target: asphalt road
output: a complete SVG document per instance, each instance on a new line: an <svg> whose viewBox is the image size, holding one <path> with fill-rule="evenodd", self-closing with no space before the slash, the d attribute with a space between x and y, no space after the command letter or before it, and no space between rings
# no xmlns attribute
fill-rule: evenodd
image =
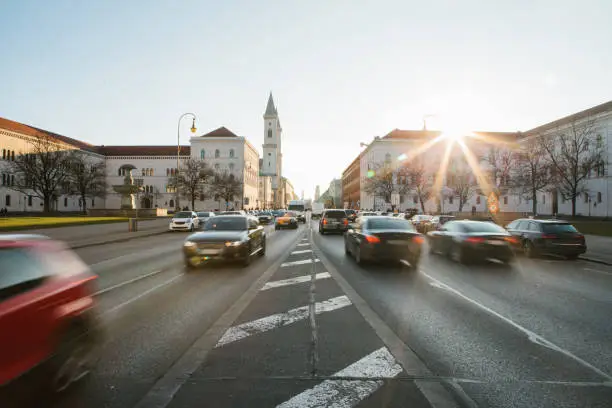
<svg viewBox="0 0 612 408"><path fill-rule="evenodd" d="M553 259L519 260L510 268L492 264L464 267L436 255L424 254L420 271L414 272L391 265L368 265L362 268L344 254L342 236L321 236L302 225L298 231L275 231L268 226L267 254L246 268L236 265L212 267L188 274L183 273L180 248L186 234L174 233L76 250L98 275L98 306L107 335L99 354L100 360L90 378L61 401L57 407L200 407L279 406L440 407L458 406L503 407L612 407L612 268L580 261L569 262Z"/></svg>

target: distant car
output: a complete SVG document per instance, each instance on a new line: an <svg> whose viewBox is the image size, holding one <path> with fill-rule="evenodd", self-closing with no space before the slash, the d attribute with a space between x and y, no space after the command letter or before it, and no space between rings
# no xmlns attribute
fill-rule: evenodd
<svg viewBox="0 0 612 408"><path fill-rule="evenodd" d="M323 213L319 222L319 230L320 234L324 235L329 232L338 232L342 233L346 232L349 228L349 221L345 210L341 209L326 209Z"/></svg>
<svg viewBox="0 0 612 408"><path fill-rule="evenodd" d="M94 296L96 276L82 260L64 244L43 236L31 235L0 235L0 382L2 393L25 386L30 391L32 384L24 384L26 373L40 373L45 388L53 392L61 392L87 375L93 363L93 352L100 338L100 326L96 316Z"/></svg>
<svg viewBox="0 0 612 408"><path fill-rule="evenodd" d="M196 213L192 211L178 211L173 217L170 222L169 227L170 231L189 231L193 232L194 230L199 228L200 221Z"/></svg>
<svg viewBox="0 0 612 408"><path fill-rule="evenodd" d="M205 224L208 219L215 216L215 212L203 211L197 211L196 214L198 218L199 222L199 228L202 228Z"/></svg>
<svg viewBox="0 0 612 408"><path fill-rule="evenodd" d="M431 215L417 214L417 215L412 216L411 221L415 227L419 232L425 233L429 227L432 217Z"/></svg>
<svg viewBox="0 0 612 408"><path fill-rule="evenodd" d="M238 215L245 216L248 214L244 211L241 210L237 211L224 211L217 214L219 215Z"/></svg>
<svg viewBox="0 0 612 408"><path fill-rule="evenodd" d="M491 222L463 220L461 221L448 221L440 230L428 232L430 251L444 254L461 263L468 263L474 261L481 261L492 257L507 264L514 259L513 245L517 241L505 229Z"/></svg>
<svg viewBox="0 0 612 408"><path fill-rule="evenodd" d="M279 230L284 228L297 229L298 227L298 223L297 214L292 211L287 211L275 218L275 230Z"/></svg>
<svg viewBox="0 0 612 408"><path fill-rule="evenodd" d="M260 224L265 225L272 223L274 219L274 216L271 214L273 213L265 212L259 212L257 216L258 220Z"/></svg>
<svg viewBox="0 0 612 408"><path fill-rule="evenodd" d="M183 247L184 262L187 270L192 270L206 263L214 261L238 261L246 266L250 264L252 256L257 253L261 256L265 255L266 245L266 236L264 228L260 226L255 218L248 216L229 215L225 216L216 216L209 219L204 226L204 230L190 235L185 241Z"/></svg>
<svg viewBox="0 0 612 408"><path fill-rule="evenodd" d="M359 213L359 217L363 217L378 216L378 214L374 212L368 212L364 211Z"/></svg>
<svg viewBox="0 0 612 408"><path fill-rule="evenodd" d="M353 222L356 220L357 216L357 214L355 210L351 209L345 209L349 222Z"/></svg>
<svg viewBox="0 0 612 408"><path fill-rule="evenodd" d="M345 253L353 256L358 264L368 261L384 260L405 261L409 263L412 268L417 269L420 260L422 243L424 243L424 237L416 231L414 227L409 221L385 216L359 217L353 228L349 229L345 235Z"/></svg>
<svg viewBox="0 0 612 408"><path fill-rule="evenodd" d="M512 222L506 226L507 231L516 239L517 248L523 251L527 257L535 257L541 254L551 254L564 256L569 259L574 260L581 254L585 253L587 249L586 243L584 235L578 232L574 226L562 220L549 220L519 219Z"/></svg>
<svg viewBox="0 0 612 408"><path fill-rule="evenodd" d="M428 230L438 230L447 222L455 219L455 217L454 216L446 215L441 215L439 216L433 216L431 220L428 227Z"/></svg>

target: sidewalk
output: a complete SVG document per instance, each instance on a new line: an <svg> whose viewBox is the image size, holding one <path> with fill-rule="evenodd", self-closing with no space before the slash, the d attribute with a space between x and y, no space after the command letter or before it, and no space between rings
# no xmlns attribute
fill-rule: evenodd
<svg viewBox="0 0 612 408"><path fill-rule="evenodd" d="M580 257L583 259L605 264L612 265L612 237L593 235L585 235L587 247L587 252Z"/></svg>
<svg viewBox="0 0 612 408"><path fill-rule="evenodd" d="M55 228L31 229L23 231L24 234L38 234L47 236L51 238L65 242L74 249L103 244L108 243L126 241L132 239L164 233L168 231L168 227L169 219L165 218L150 220L143 220L138 222L138 231L134 232L128 232L128 222L122 222L105 224L83 225L59 227ZM18 231L4 233L11 234L22 233Z"/></svg>

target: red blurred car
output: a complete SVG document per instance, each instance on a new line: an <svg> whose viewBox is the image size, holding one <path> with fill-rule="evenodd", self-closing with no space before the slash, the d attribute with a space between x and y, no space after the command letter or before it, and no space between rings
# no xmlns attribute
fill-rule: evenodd
<svg viewBox="0 0 612 408"><path fill-rule="evenodd" d="M60 392L88 374L95 344L99 338L94 309L94 282L96 277L85 263L62 243L37 235L0 235L0 401L15 395L14 389L22 387L27 382L24 389L31 393L31 380L40 376L45 388L53 392Z"/></svg>

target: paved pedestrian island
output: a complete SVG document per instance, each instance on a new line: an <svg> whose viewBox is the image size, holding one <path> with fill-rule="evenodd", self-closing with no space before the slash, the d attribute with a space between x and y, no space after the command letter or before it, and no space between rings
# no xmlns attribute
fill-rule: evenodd
<svg viewBox="0 0 612 408"><path fill-rule="evenodd" d="M343 407L431 407L430 403L351 301L331 275L311 247L307 232L278 269L261 288L253 300L223 334L201 364L180 382L180 386L164 406L173 408L200 407Z"/></svg>

